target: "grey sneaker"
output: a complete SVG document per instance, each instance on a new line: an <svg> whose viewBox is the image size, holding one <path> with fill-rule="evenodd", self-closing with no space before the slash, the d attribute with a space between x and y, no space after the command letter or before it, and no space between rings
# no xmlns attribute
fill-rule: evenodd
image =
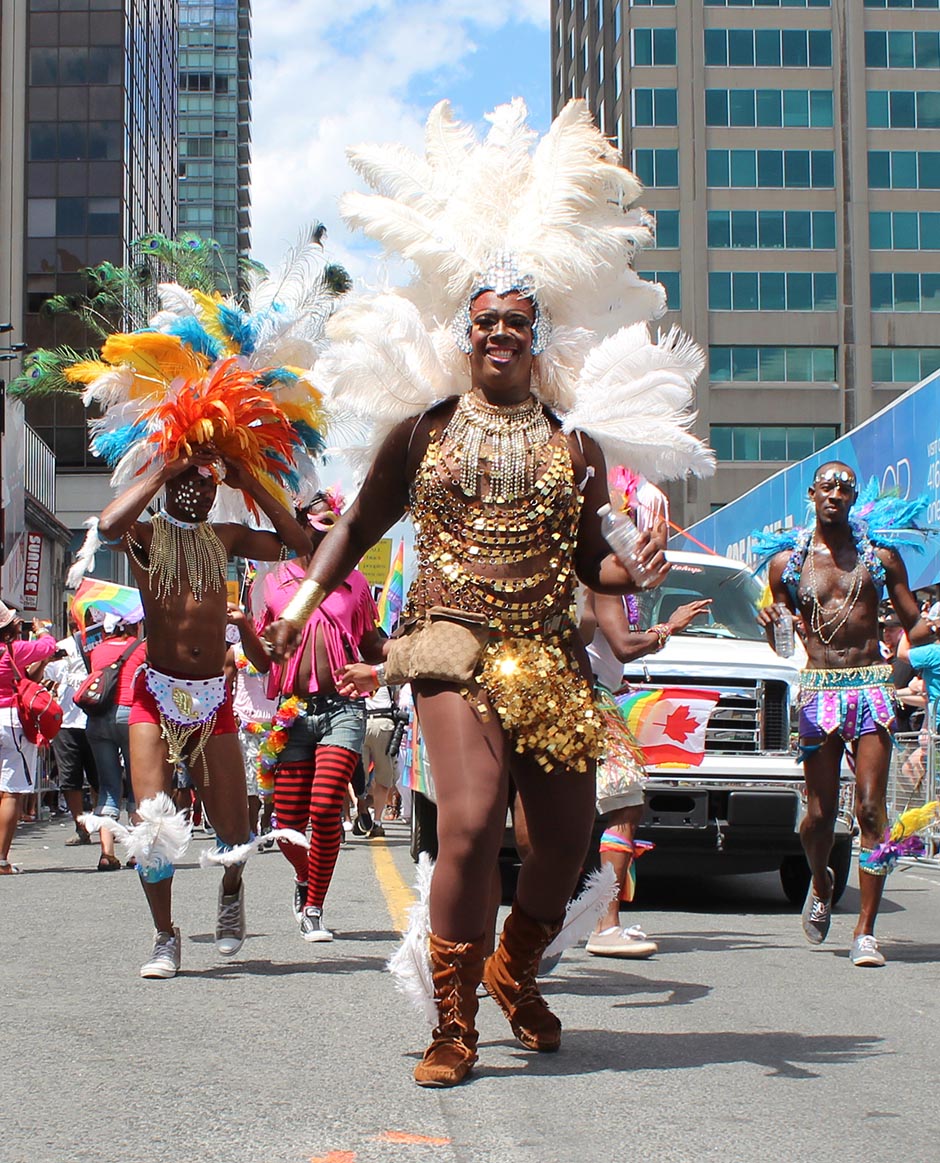
<svg viewBox="0 0 940 1163"><path fill-rule="evenodd" d="M322 917L322 909L313 906L309 906L304 908L300 924L301 935L304 940L310 942L329 942L333 940L333 933L325 927Z"/></svg>
<svg viewBox="0 0 940 1163"><path fill-rule="evenodd" d="M141 978L156 979L171 979L176 975L180 967L180 933L178 927L174 927L171 932L161 931L156 932L151 958L141 967L140 974Z"/></svg>
<svg viewBox="0 0 940 1163"><path fill-rule="evenodd" d="M850 958L855 966L862 967L883 967L886 963L886 959L879 949L878 942L872 934L862 934L854 939L850 954Z"/></svg>
<svg viewBox="0 0 940 1163"><path fill-rule="evenodd" d="M591 954L601 956L632 959L644 959L658 952L658 945L647 938L639 927L623 928L616 926L601 932L593 932L586 943L586 950Z"/></svg>
<svg viewBox="0 0 940 1163"><path fill-rule="evenodd" d="M821 944L828 934L831 922L832 898L834 887L834 875L831 868L827 868L827 873L830 883L830 893L828 899L822 899L815 894L814 883L811 879L806 899L802 913L802 929L807 940L812 944Z"/></svg>
<svg viewBox="0 0 940 1163"><path fill-rule="evenodd" d="M224 895L221 883L219 890L218 910L215 931L215 941L218 952L224 956L233 956L240 950L245 938L244 884L240 883L237 894Z"/></svg>
<svg viewBox="0 0 940 1163"><path fill-rule="evenodd" d="M295 920L298 924L302 921L307 895L307 883L294 882L293 890L292 909Z"/></svg>

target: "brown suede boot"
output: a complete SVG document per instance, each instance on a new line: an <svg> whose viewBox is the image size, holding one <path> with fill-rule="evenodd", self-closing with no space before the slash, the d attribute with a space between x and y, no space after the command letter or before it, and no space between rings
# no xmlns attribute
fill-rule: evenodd
<svg viewBox="0 0 940 1163"><path fill-rule="evenodd" d="M505 924L498 949L486 960L482 984L504 1012L516 1037L525 1048L542 1052L553 1052L559 1050L561 1038L561 1023L548 1007L538 990L536 972L543 952L561 929L562 919L551 925L530 918L515 901Z"/></svg>
<svg viewBox="0 0 940 1163"><path fill-rule="evenodd" d="M445 940L431 933L429 943L432 972L439 1021L422 1061L415 1067L414 1078L419 1085L430 1087L451 1087L463 1082L477 1060L476 1049L478 1038L475 1023L478 1006L476 991L482 977L484 949L484 938L468 943L456 943Z"/></svg>

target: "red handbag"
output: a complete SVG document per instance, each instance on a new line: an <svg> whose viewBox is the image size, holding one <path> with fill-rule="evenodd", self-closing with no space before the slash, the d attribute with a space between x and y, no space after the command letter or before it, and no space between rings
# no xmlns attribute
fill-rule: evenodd
<svg viewBox="0 0 940 1163"><path fill-rule="evenodd" d="M63 711L55 697L41 684L21 674L16 664L12 647L8 644L7 649L14 678L14 688L17 711L23 733L28 741L40 746L50 743L62 726Z"/></svg>
<svg viewBox="0 0 940 1163"><path fill-rule="evenodd" d="M140 644L140 639L136 637L115 661L101 669L91 671L78 688L73 697L74 703L87 715L95 715L104 714L114 706L120 674L123 666Z"/></svg>

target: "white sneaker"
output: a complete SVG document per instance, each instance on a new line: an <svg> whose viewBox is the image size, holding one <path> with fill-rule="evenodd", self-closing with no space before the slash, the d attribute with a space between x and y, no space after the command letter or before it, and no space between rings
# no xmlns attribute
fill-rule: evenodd
<svg viewBox="0 0 940 1163"><path fill-rule="evenodd" d="M181 965L180 946L180 932L177 926L171 932L157 931L151 957L140 969L140 977L150 979L172 979L177 973Z"/></svg>
<svg viewBox="0 0 940 1163"><path fill-rule="evenodd" d="M217 919L215 930L215 941L218 952L224 956L233 956L240 950L245 938L245 930L244 885L242 881L236 894L223 895L223 887L220 883Z"/></svg>
<svg viewBox="0 0 940 1163"><path fill-rule="evenodd" d="M644 959L658 952L658 945L647 938L645 933L637 926L626 928L614 926L601 932L593 932L586 943L586 950L592 955L633 959Z"/></svg>
<svg viewBox="0 0 940 1163"><path fill-rule="evenodd" d="M309 906L303 909L303 914L300 924L300 931L304 940L310 942L329 942L333 940L333 933L325 927L322 917L322 909L313 906Z"/></svg>

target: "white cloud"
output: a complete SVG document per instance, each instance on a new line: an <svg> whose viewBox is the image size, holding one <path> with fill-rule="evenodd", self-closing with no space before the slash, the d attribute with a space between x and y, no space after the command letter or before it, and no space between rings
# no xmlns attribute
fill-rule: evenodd
<svg viewBox="0 0 940 1163"><path fill-rule="evenodd" d="M422 90L446 93L450 81L479 94L480 106L463 112L477 121L496 101L489 99L486 60L479 58L477 45L505 31L516 38L525 30L545 32L549 18L549 0L517 0L512 6L479 4L477 0L439 0L413 3L397 0L255 0L253 7L253 104L252 235L254 256L270 266L306 225L318 219L328 226L328 253L357 276L375 276L367 245L348 234L338 215L337 198L356 181L345 159L345 148L358 142L394 140L419 148L429 105L413 94ZM547 86L549 64L547 57L540 65Z"/></svg>

